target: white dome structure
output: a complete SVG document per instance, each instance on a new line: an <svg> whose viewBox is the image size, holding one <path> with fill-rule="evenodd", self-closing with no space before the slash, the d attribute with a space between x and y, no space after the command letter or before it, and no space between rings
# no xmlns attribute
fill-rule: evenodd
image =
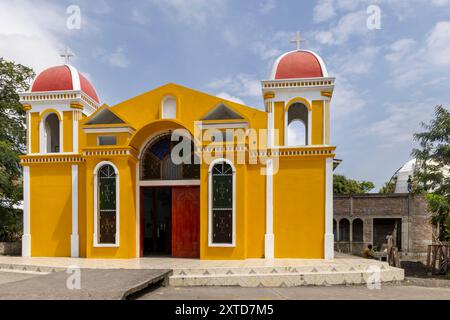
<svg viewBox="0 0 450 320"><path fill-rule="evenodd" d="M416 167L416 159L412 159L404 164L393 176L394 180L396 177L396 184L394 193L410 193L408 184L409 185L408 181L414 174Z"/></svg>

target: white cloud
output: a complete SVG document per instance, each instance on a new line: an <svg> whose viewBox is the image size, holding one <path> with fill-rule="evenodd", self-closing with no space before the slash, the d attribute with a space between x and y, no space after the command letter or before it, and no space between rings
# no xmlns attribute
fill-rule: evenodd
<svg viewBox="0 0 450 320"><path fill-rule="evenodd" d="M150 0L150 3L159 8L168 18L176 20L176 21L190 25L204 25L211 19L219 17L224 13L226 6L225 1L217 0L167 0L163 1L157 0Z"/></svg>
<svg viewBox="0 0 450 320"><path fill-rule="evenodd" d="M219 93L223 98L227 97L226 99L230 98L230 100L237 101L243 104L244 101L249 100L252 102L257 99L261 98L262 94L261 87L261 83L259 79L252 75L242 73L235 76L229 76L211 81L207 86L207 88Z"/></svg>
<svg viewBox="0 0 450 320"><path fill-rule="evenodd" d="M386 59L391 63L391 68L390 81L397 87L402 88L410 86L426 79L444 78L448 76L446 70L450 63L450 21L437 22L421 45L411 39L401 39L395 42L389 47L389 51L386 55Z"/></svg>
<svg viewBox="0 0 450 320"><path fill-rule="evenodd" d="M259 5L259 12L262 14L266 14L270 12L274 9L276 8L276 1L274 0L263 0Z"/></svg>
<svg viewBox="0 0 450 320"><path fill-rule="evenodd" d="M346 43L351 37L358 35L362 35L366 34L369 30L367 28L367 15L365 11L355 11L357 12L352 12L345 15L340 19L336 25L332 26L329 30L321 31L316 32L315 38L319 43L328 45L333 44L338 45Z"/></svg>
<svg viewBox="0 0 450 320"><path fill-rule="evenodd" d="M336 15L334 8L334 1L332 0L319 0L318 4L314 7L313 12L313 21L316 23L320 23L326 21L330 19Z"/></svg>
<svg viewBox="0 0 450 320"><path fill-rule="evenodd" d="M392 62L396 62L400 61L408 55L416 45L416 41L412 39L408 38L404 38L397 41L390 45L389 49L390 51L385 57L388 61Z"/></svg>
<svg viewBox="0 0 450 320"><path fill-rule="evenodd" d="M137 8L133 8L131 14L131 20L141 25L145 25L149 23L150 22L149 15L144 14L142 11Z"/></svg>
<svg viewBox="0 0 450 320"><path fill-rule="evenodd" d="M431 3L438 7L443 6L450 4L450 0L432 0Z"/></svg>
<svg viewBox="0 0 450 320"><path fill-rule="evenodd" d="M426 41L427 48L426 49L429 56L429 62L437 66L441 67L445 67L450 65L450 21L446 21L442 22L438 22L433 29L429 35Z"/></svg>
<svg viewBox="0 0 450 320"><path fill-rule="evenodd" d="M342 75L336 75L338 80L336 82L331 105L332 111L333 123L337 124L341 123L342 125L344 122L343 120L352 117L360 112L360 110L367 106L367 103L362 93Z"/></svg>
<svg viewBox="0 0 450 320"><path fill-rule="evenodd" d="M368 74L371 70L374 63L380 51L380 47L364 47L346 53L340 52L331 57L330 60L339 74L341 74L345 77L348 77L350 75L361 75Z"/></svg>
<svg viewBox="0 0 450 320"><path fill-rule="evenodd" d="M245 102L241 99L235 96L229 94L225 92L221 92L216 95L216 96L226 100L232 101L237 103L245 105Z"/></svg>
<svg viewBox="0 0 450 320"><path fill-rule="evenodd" d="M418 103L415 101L410 103L390 104L387 107L387 113L384 119L375 122L367 129L367 133L374 135L383 141L382 147L389 148L394 148L403 143L410 145L413 141L413 133L420 131L420 123L427 122L432 117L434 105L431 102L427 103Z"/></svg>
<svg viewBox="0 0 450 320"><path fill-rule="evenodd" d="M127 68L131 63L127 56L125 49L121 47L117 47L113 52L109 52L103 48L96 48L93 53L94 58L95 58L101 61L109 64L114 67L125 68Z"/></svg>
<svg viewBox="0 0 450 320"><path fill-rule="evenodd" d="M63 62L59 55L64 46L59 39L69 31L66 28L66 15L65 8L52 4L30 1L0 1L0 53L3 58L32 67L37 73L46 68Z"/></svg>

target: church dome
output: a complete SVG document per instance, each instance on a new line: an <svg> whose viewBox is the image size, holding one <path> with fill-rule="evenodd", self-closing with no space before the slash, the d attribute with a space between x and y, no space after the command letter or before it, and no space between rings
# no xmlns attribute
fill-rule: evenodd
<svg viewBox="0 0 450 320"><path fill-rule="evenodd" d="M315 52L304 50L296 50L284 54L278 58L273 67L271 78L274 80L289 79L312 78L329 77L323 60Z"/></svg>
<svg viewBox="0 0 450 320"><path fill-rule="evenodd" d="M412 159L404 164L394 175L394 178L396 178L395 193L407 193L409 192L408 187L410 176L411 178L414 174L416 169L416 159Z"/></svg>
<svg viewBox="0 0 450 320"><path fill-rule="evenodd" d="M48 92L80 90L82 91L96 102L100 103L96 90L87 78L80 73L77 69L70 65L63 65L49 68L40 73L36 78L32 86L31 92Z"/></svg>

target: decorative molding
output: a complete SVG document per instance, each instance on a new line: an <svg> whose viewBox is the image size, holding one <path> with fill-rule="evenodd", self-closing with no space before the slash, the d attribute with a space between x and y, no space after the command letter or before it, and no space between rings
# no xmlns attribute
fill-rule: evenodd
<svg viewBox="0 0 450 320"><path fill-rule="evenodd" d="M108 149L108 147L103 148L105 149L94 148L96 149L88 149L86 148L82 150L82 154L84 157L115 156L131 156L136 158L137 160L137 151L132 148L129 147L121 148Z"/></svg>
<svg viewBox="0 0 450 320"><path fill-rule="evenodd" d="M36 103L42 103L54 101L55 102L66 102L69 106L73 103L81 103L85 107L89 107L92 112L96 110L100 107L99 103L98 103L82 91L80 90L68 90L64 91L44 92L34 92L24 93L20 94L20 102L23 104L28 104L32 105Z"/></svg>
<svg viewBox="0 0 450 320"><path fill-rule="evenodd" d="M332 98L333 92L334 91L321 91L321 95L325 97Z"/></svg>
<svg viewBox="0 0 450 320"><path fill-rule="evenodd" d="M80 163L86 161L78 154L56 154L52 155L42 154L34 154L20 157L22 165L41 164L50 163L48 164L61 163Z"/></svg>
<svg viewBox="0 0 450 320"><path fill-rule="evenodd" d="M264 95L264 100L274 99L275 97L275 93L273 92L266 92Z"/></svg>
<svg viewBox="0 0 450 320"><path fill-rule="evenodd" d="M267 89L290 88L320 88L324 87L324 88L328 89L328 87L333 87L335 83L335 78L306 78L304 79L300 79L278 80L272 80L262 81L262 86L263 90Z"/></svg>
<svg viewBox="0 0 450 320"><path fill-rule="evenodd" d="M70 105L70 106L72 109L83 110L84 108L84 106L80 103L76 102L72 102Z"/></svg>
<svg viewBox="0 0 450 320"><path fill-rule="evenodd" d="M123 126L121 127L97 127L91 128L87 127L83 127L83 131L86 133L123 133L123 132L131 134L131 135L135 133L135 130L132 128L128 126Z"/></svg>
<svg viewBox="0 0 450 320"><path fill-rule="evenodd" d="M335 147L317 147L301 148L293 147L291 148L275 149L252 151L250 151L250 157L283 157L304 156L320 156L333 158L334 156Z"/></svg>
<svg viewBox="0 0 450 320"><path fill-rule="evenodd" d="M29 104L23 104L23 109L26 113L27 112L31 110L32 110L32 106Z"/></svg>
<svg viewBox="0 0 450 320"><path fill-rule="evenodd" d="M171 186L200 186L200 180L160 180L148 181L142 180L137 183L141 187L152 187Z"/></svg>

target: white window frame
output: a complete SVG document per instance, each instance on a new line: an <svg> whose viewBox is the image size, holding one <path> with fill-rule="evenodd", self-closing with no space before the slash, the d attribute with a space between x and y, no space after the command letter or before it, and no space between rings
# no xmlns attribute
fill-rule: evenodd
<svg viewBox="0 0 450 320"><path fill-rule="evenodd" d="M120 179L119 172L115 164L109 161L102 161L96 165L93 172L94 176L94 247L111 248L116 248L120 246L120 218ZM99 213L98 206L98 172L104 165L109 165L113 167L116 175L116 235L115 240L117 241L113 244L100 244L98 241L98 217Z"/></svg>
<svg viewBox="0 0 450 320"><path fill-rule="evenodd" d="M178 109L178 103L177 99L173 96L172 95L168 95L163 98L161 104L161 118L164 119L177 119ZM173 99L175 103L175 106L174 115L168 115L168 113L172 113L172 110L166 110L167 107L165 105L167 100L170 100L168 99Z"/></svg>
<svg viewBox="0 0 450 320"><path fill-rule="evenodd" d="M56 112L52 111L44 115L39 124L39 133L40 137L39 138L40 154L59 154L63 153L63 118L62 114L58 111ZM48 152L47 149L47 140L45 124L48 117L49 116L51 115L54 114L58 117L59 123L59 138L60 148L59 152Z"/></svg>
<svg viewBox="0 0 450 320"><path fill-rule="evenodd" d="M210 164L208 174L208 247L225 247L232 248L236 247L236 169L232 161L228 159L224 158L216 159ZM224 243L213 243L213 227L212 223L213 211L212 205L213 199L212 184L212 174L214 166L223 162L224 162L230 165L232 169L233 174L232 181L232 189L233 187L232 195L233 199L232 204L232 244Z"/></svg>

